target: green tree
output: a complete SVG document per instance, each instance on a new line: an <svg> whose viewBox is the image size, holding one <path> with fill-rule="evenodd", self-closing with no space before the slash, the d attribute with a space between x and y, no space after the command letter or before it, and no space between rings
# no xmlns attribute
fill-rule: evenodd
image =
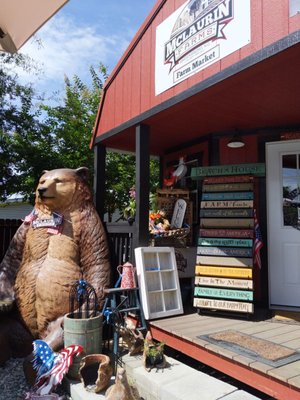
<svg viewBox="0 0 300 400"><path fill-rule="evenodd" d="M13 56L2 52L0 55L0 199L3 200L10 194L19 191L19 185L21 181L16 165L16 161L22 162L22 160L18 160L18 155L15 151L13 137L16 133L31 130L36 124L35 113L33 109L33 105L34 91L32 85L24 85L20 84L18 75L15 71L19 68L35 73L36 70L31 60L23 55L19 54Z"/></svg>
<svg viewBox="0 0 300 400"><path fill-rule="evenodd" d="M103 88L103 84L108 75L106 69L101 63L98 69L90 67L92 83L89 88L78 76L74 76L72 80L65 76L65 94L60 104L54 106L43 104L33 113L29 112L32 108L33 92L23 90L24 94L22 98L24 121L20 113L18 120L18 124L14 123L16 116L13 109L3 119L8 125L2 129L7 133L9 125L9 134L0 136L0 149L5 155L3 159L3 167L7 168L6 173L5 185L10 193L21 192L29 199L33 201L35 187L43 169L88 167L90 171L90 183L93 183L94 163L94 153L89 147L92 132ZM129 190L134 185L135 177L135 160L133 155L123 154L108 151L106 172L107 192L105 198L105 208L110 218L115 211L124 209L129 200ZM152 180L152 187L157 184L157 176L155 163L151 160ZM7 165L6 160L11 160Z"/></svg>

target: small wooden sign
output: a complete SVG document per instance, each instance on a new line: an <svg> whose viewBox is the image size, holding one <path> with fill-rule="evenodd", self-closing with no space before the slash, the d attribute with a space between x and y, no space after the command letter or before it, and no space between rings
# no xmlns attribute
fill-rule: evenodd
<svg viewBox="0 0 300 400"><path fill-rule="evenodd" d="M201 255L216 256L220 256L241 257L252 257L253 255L253 249L251 248L242 248L220 247L209 247L199 246L197 249L197 254Z"/></svg>
<svg viewBox="0 0 300 400"><path fill-rule="evenodd" d="M202 191L205 192L214 192L233 191L248 191L253 190L253 184L251 183L225 183L221 184L217 184L203 185L202 187Z"/></svg>
<svg viewBox="0 0 300 400"><path fill-rule="evenodd" d="M201 276L196 276L194 282L196 287L197 286L208 286L233 288L242 289L253 289L253 281L248 279L241 279L217 277Z"/></svg>
<svg viewBox="0 0 300 400"><path fill-rule="evenodd" d="M201 209L200 212L200 217L213 218L248 218L253 217L253 210L251 209Z"/></svg>
<svg viewBox="0 0 300 400"><path fill-rule="evenodd" d="M252 247L253 243L254 242L250 239L238 239L218 238L204 238L200 237L199 239L198 237L198 245L201 246L218 246L237 247Z"/></svg>
<svg viewBox="0 0 300 400"><path fill-rule="evenodd" d="M213 176L204 178L203 183L206 184L229 183L236 183L253 182L254 178L253 176L241 175L233 175L231 176Z"/></svg>
<svg viewBox="0 0 300 400"><path fill-rule="evenodd" d="M248 279L252 278L252 269L250 268L238 268L220 267L205 265L196 265L195 271L196 275L220 277L226 277L231 278L229 277L242 278Z"/></svg>
<svg viewBox="0 0 300 400"><path fill-rule="evenodd" d="M175 204L172 218L171 223L171 227L174 228L181 228L183 223L184 218L187 206L187 202L183 199L178 199Z"/></svg>
<svg viewBox="0 0 300 400"><path fill-rule="evenodd" d="M215 309L225 310L229 311L238 312L253 313L254 311L254 307L253 303L238 302L232 301L222 300L212 299L198 298L194 298L193 305L198 308Z"/></svg>
<svg viewBox="0 0 300 400"><path fill-rule="evenodd" d="M224 266L245 267L252 267L253 265L253 259L251 258L225 257L211 256L207 256L197 255L196 263L200 265L209 265Z"/></svg>
<svg viewBox="0 0 300 400"><path fill-rule="evenodd" d="M257 176L265 176L265 163L258 163L256 164L246 164L224 165L219 166L199 167L193 167L191 170L191 179L199 179L207 176L236 175L249 175L249 174Z"/></svg>
<svg viewBox="0 0 300 400"><path fill-rule="evenodd" d="M253 192L227 192L223 193L202 193L202 201L211 200L253 200Z"/></svg>
<svg viewBox="0 0 300 400"><path fill-rule="evenodd" d="M252 229L200 229L199 233L200 237L221 237L244 238L253 238L254 233Z"/></svg>
<svg viewBox="0 0 300 400"><path fill-rule="evenodd" d="M235 227L244 228L251 228L254 226L254 222L252 218L250 219L246 218L240 219L229 219L231 218L226 219L216 218L217 219L209 218L201 218L200 221L200 227L203 228L237 228Z"/></svg>
<svg viewBox="0 0 300 400"><path fill-rule="evenodd" d="M253 293L252 291L240 290L234 290L217 288L201 287L195 287L194 292L194 296L210 297L217 298L237 300L250 301L254 300L253 299Z"/></svg>
<svg viewBox="0 0 300 400"><path fill-rule="evenodd" d="M223 208L253 208L253 200L231 200L225 201L221 200L223 201L202 201L200 205L201 209L208 208L218 208L216 209Z"/></svg>

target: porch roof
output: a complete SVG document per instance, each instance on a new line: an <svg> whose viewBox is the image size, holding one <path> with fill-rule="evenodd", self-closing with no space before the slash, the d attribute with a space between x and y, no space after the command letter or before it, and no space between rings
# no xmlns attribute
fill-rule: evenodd
<svg viewBox="0 0 300 400"><path fill-rule="evenodd" d="M175 148L179 148L187 143L192 143L200 137L209 134L231 135L234 130L238 129L246 135L254 130L283 127L287 129L299 127L299 116L300 82L299 78L300 62L299 52L300 46L300 30L290 35L257 52L181 93L96 138L94 144L101 143L110 148L128 151L135 151L135 126L139 124L146 124L150 126L150 154L162 154Z"/></svg>

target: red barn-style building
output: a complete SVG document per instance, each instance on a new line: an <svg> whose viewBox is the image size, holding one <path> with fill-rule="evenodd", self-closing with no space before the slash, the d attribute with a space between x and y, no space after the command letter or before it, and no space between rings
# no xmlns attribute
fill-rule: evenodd
<svg viewBox="0 0 300 400"><path fill-rule="evenodd" d="M189 172L176 186L189 190L193 208L192 224L194 235L189 247L195 256L197 296L193 295L194 306L199 309L215 309L253 312L253 308L231 308L237 303L250 303L276 312L300 312L300 235L299 231L300 185L300 2L293 0L272 1L268 0L158 0L106 82L95 125L91 145L96 151L96 201L99 212L103 213L103 174L106 148L136 152L136 171L137 209L135 227L135 246L147 246L149 242L148 228L149 156L159 156L163 180L183 156ZM263 246L260 250L261 264L244 261L253 257L244 249L255 247L255 211L260 227ZM253 281L253 297L242 297L239 283L226 292L232 279ZM225 279L221 293L215 277ZM257 376L266 373L260 370L252 379L258 383ZM294 390L292 398L299 398L298 388ZM228 373L232 366L222 368ZM230 267L237 268L231 274ZM250 276L244 275L249 268ZM291 386L284 381L286 388Z"/></svg>

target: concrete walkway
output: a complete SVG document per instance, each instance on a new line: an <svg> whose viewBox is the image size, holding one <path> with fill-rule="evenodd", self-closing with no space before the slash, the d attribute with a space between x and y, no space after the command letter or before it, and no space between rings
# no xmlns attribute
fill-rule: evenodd
<svg viewBox="0 0 300 400"><path fill-rule="evenodd" d="M231 385L192 368L172 358L167 357L168 365L166 368L160 370L154 369L149 372L146 371L142 364L142 359L141 355L132 357L127 355L122 358L127 373L128 383L136 387L141 398L145 400L237 400L258 400L259 398L250 394ZM72 400L96 400L105 399L105 391L98 394L90 393L84 388L82 383L74 383L70 385L70 391Z"/></svg>

